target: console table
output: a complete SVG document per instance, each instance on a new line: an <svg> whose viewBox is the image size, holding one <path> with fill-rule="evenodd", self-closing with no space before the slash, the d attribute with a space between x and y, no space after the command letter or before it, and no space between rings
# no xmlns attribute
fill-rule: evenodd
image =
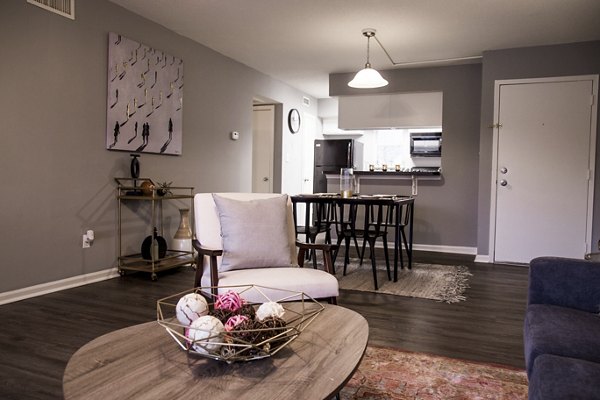
<svg viewBox="0 0 600 400"><path fill-rule="evenodd" d="M154 228L159 227L159 234L163 236L163 201L178 200L190 204L186 207L193 211L193 187L168 187L170 193L159 195L161 188L153 185L145 190L139 185L143 182L153 182L147 178L114 178L118 185L116 191L116 197L118 201L117 231L118 235L118 271L122 275L127 271L139 271L151 273L151 280L157 280L157 272L179 267L185 265L193 265L195 262L190 240L190 251L168 249L164 256L156 259L144 259L141 253L124 254L122 227L123 223L122 212L123 204L129 202L144 202L150 205L150 224L148 232L151 236Z"/></svg>
<svg viewBox="0 0 600 400"><path fill-rule="evenodd" d="M64 398L68 400L77 399L183 399L187 398L228 399L281 399L300 400L329 399L336 395L351 377L359 365L367 345L369 331L367 322L360 314L345 308L326 304L320 315L291 343L272 357L253 361L230 364L189 354L181 349L156 321L133 326L104 335L83 346L69 360L63 378Z"/></svg>

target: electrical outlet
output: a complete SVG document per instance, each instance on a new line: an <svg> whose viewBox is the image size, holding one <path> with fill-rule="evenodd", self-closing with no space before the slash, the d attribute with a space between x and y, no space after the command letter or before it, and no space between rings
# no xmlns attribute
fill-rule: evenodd
<svg viewBox="0 0 600 400"><path fill-rule="evenodd" d="M90 248L91 246L91 244L89 240L87 235L85 234L83 234L82 248Z"/></svg>

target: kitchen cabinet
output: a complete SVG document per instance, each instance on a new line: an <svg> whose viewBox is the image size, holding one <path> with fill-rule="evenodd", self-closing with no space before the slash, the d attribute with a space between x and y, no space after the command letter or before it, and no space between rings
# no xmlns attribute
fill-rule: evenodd
<svg viewBox="0 0 600 400"><path fill-rule="evenodd" d="M433 128L442 126L442 108L443 92L424 92L422 93L405 93L349 96L340 96L339 102L338 124L340 129L374 129L397 128Z"/></svg>

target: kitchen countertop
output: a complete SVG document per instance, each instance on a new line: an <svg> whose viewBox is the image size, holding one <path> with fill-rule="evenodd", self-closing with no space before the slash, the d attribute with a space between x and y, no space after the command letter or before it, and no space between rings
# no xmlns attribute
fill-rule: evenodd
<svg viewBox="0 0 600 400"><path fill-rule="evenodd" d="M393 170L383 171L379 170L373 171L361 171L355 170L354 173L355 175L368 176L428 176L434 176L441 175L441 168L431 167L423 167L414 170L410 169L398 171Z"/></svg>
<svg viewBox="0 0 600 400"><path fill-rule="evenodd" d="M435 167L421 167L417 169L407 169L399 171L392 170L384 171L379 170L371 171L354 170L354 175L358 178L370 178L368 177L377 178L399 178L422 177L437 177L441 176L441 168ZM333 172L326 172L327 178L339 178L339 173Z"/></svg>

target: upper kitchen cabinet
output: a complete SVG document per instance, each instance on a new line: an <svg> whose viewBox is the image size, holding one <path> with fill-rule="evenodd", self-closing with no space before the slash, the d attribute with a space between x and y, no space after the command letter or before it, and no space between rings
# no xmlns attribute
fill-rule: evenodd
<svg viewBox="0 0 600 400"><path fill-rule="evenodd" d="M404 128L433 128L442 126L442 92L428 92L424 93L406 93L371 95L345 96L339 97L339 128L352 130L361 129Z"/></svg>

